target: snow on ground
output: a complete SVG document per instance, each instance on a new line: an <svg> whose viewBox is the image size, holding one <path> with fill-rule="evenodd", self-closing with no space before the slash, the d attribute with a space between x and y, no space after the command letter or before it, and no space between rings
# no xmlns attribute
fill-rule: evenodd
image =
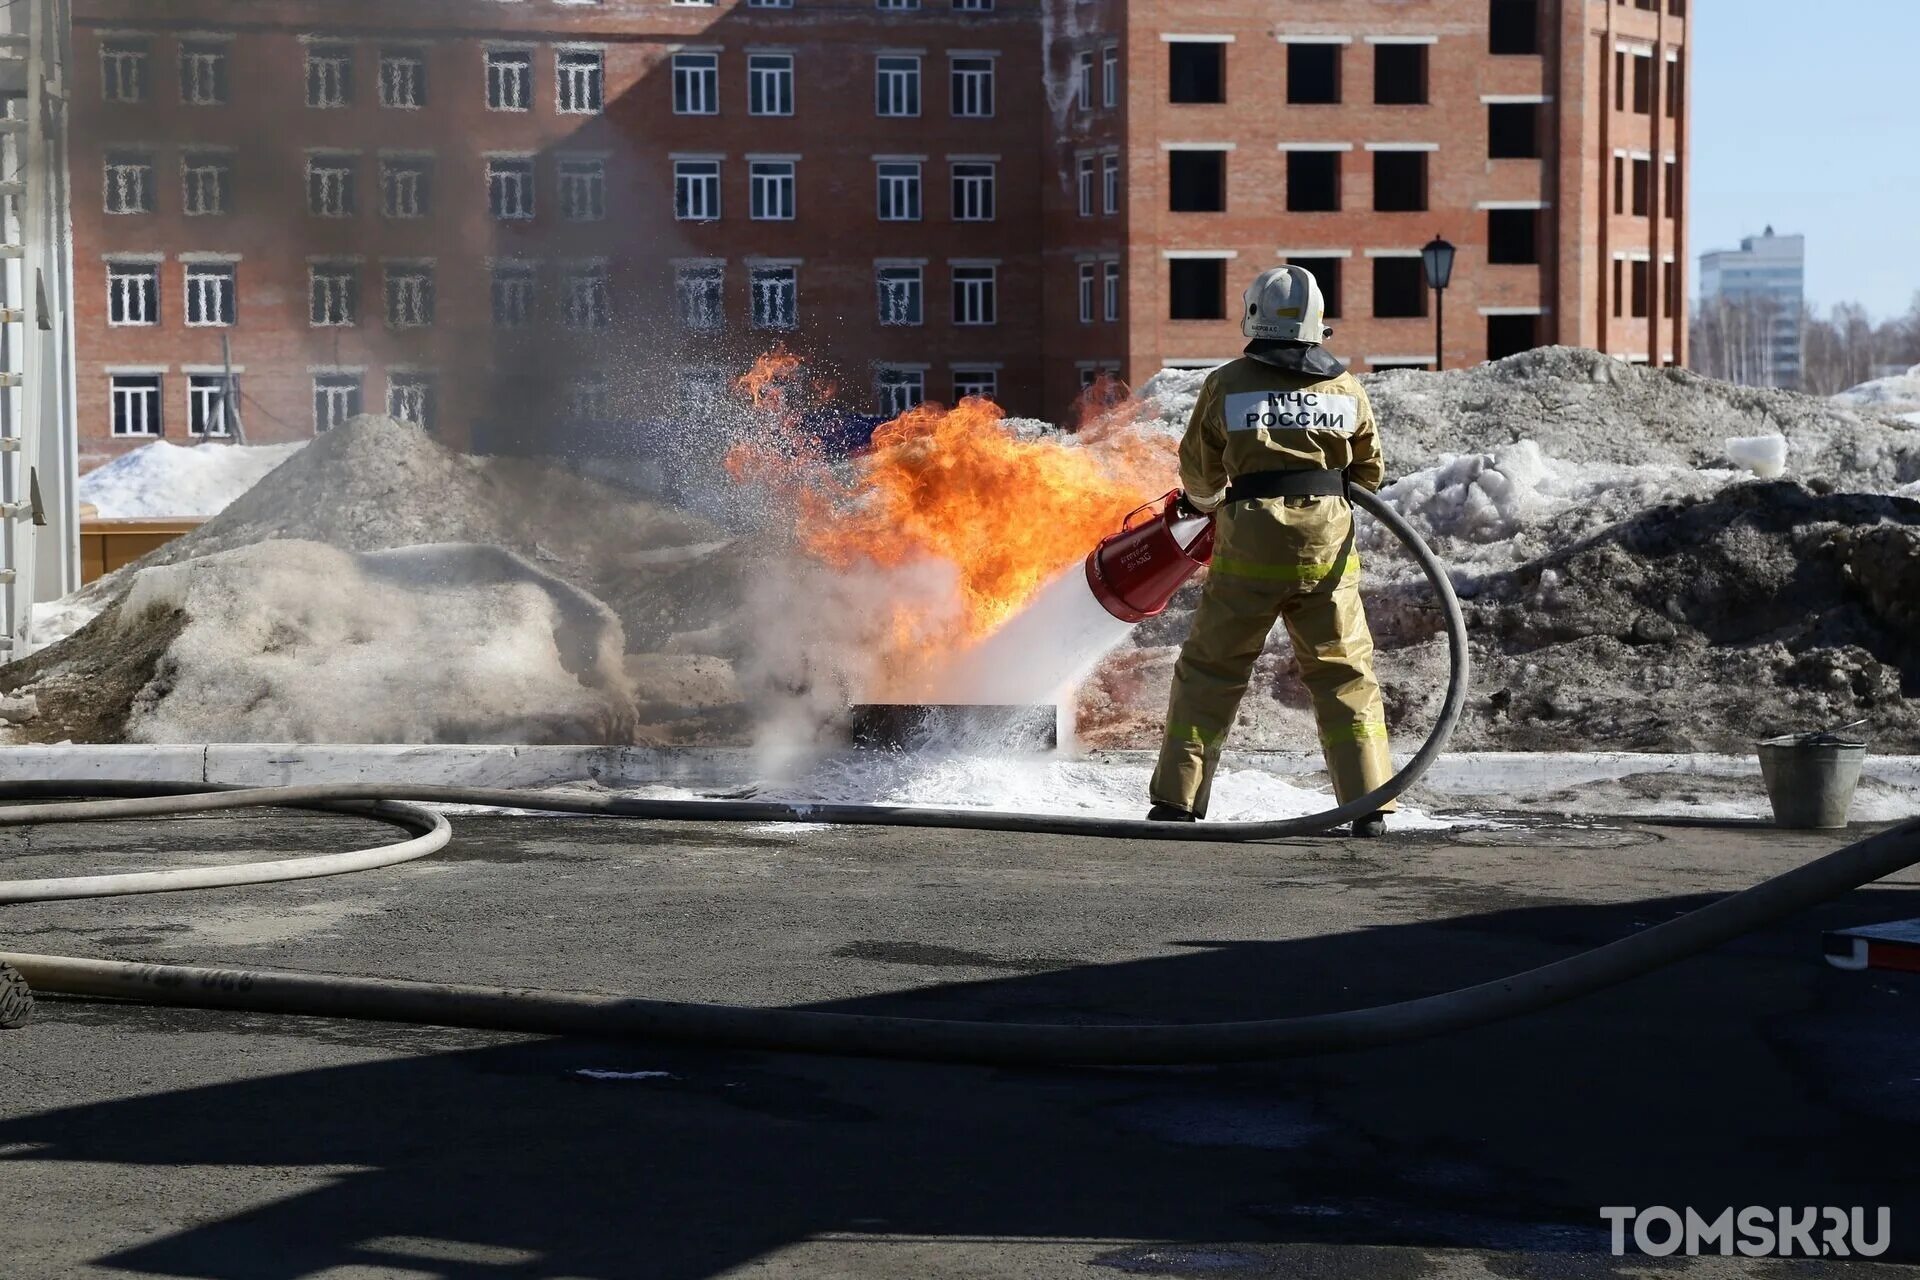
<svg viewBox="0 0 1920 1280"><path fill-rule="evenodd" d="M95 506L99 518L205 517L215 515L266 475L304 447L304 443L273 445L202 444L184 447L160 440L120 456L81 477L78 487L79 502Z"/></svg>
<svg viewBox="0 0 1920 1280"><path fill-rule="evenodd" d="M1855 409L1894 417L1920 426L1920 365L1915 365L1905 373L1876 379L1856 386L1831 397L1834 402Z"/></svg>

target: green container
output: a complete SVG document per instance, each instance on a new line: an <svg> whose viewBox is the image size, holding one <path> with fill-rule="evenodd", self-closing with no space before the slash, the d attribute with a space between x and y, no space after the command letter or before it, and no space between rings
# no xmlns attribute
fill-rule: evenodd
<svg viewBox="0 0 1920 1280"><path fill-rule="evenodd" d="M1759 759L1777 827L1799 829L1838 829L1847 826L1852 800L1864 763L1867 743L1842 738L1827 731L1783 736L1757 743Z"/></svg>

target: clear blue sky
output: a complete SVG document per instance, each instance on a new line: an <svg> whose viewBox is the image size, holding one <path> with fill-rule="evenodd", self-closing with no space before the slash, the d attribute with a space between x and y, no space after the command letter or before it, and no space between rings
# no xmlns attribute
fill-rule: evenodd
<svg viewBox="0 0 1920 1280"><path fill-rule="evenodd" d="M1920 0L1692 0L1692 254L1716 249L1737 247L1739 239L1771 223L1778 232L1806 234L1809 301L1823 310L1837 302L1858 300L1878 319L1905 312L1920 283L1920 32Z"/></svg>

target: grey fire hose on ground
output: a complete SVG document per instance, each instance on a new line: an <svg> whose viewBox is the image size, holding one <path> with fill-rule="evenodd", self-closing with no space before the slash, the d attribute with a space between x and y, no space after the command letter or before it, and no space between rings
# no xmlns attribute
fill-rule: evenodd
<svg viewBox="0 0 1920 1280"><path fill-rule="evenodd" d="M1509 978L1398 1004L1294 1018L1223 1023L1108 1026L986 1023L662 1001L575 993L0 953L32 986L46 992L188 1006L592 1036L627 1036L738 1048L1002 1064L1164 1064L1281 1058L1407 1041L1511 1017L1610 986L1714 946L1920 861L1920 822L1916 820L1630 937ZM0 784L0 799L78 795L122 797L0 808L0 826L152 817L266 806L339 811L391 822L415 833L403 843L364 850L227 867L0 882L0 903L56 900L282 881L363 870L426 856L445 846L452 832L444 817L406 801L531 809L558 813L665 820L871 824L1164 840L1258 841L1317 833L1373 811L1411 786L1442 750L1462 710L1468 687L1466 623L1443 565L1399 515L1369 492L1354 490L1352 501L1382 521L1413 553L1443 604L1452 661L1443 710L1425 743L1400 772L1372 793L1317 815L1270 822L1178 824L950 809L544 795L506 789L376 784L214 790L169 784L53 780Z"/></svg>

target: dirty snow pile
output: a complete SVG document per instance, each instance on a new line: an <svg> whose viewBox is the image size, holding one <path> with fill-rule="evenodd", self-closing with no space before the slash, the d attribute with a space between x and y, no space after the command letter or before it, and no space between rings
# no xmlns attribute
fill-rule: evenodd
<svg viewBox="0 0 1920 1280"><path fill-rule="evenodd" d="M187 447L157 441L124 454L81 477L77 489L78 502L93 506L99 518L207 517L217 513L304 447L302 443L251 446L211 443Z"/></svg>
<svg viewBox="0 0 1920 1280"><path fill-rule="evenodd" d="M1920 425L1920 365L1915 365L1904 373L1876 379L1856 386L1830 397L1834 402L1864 412L1894 418L1910 424Z"/></svg>

